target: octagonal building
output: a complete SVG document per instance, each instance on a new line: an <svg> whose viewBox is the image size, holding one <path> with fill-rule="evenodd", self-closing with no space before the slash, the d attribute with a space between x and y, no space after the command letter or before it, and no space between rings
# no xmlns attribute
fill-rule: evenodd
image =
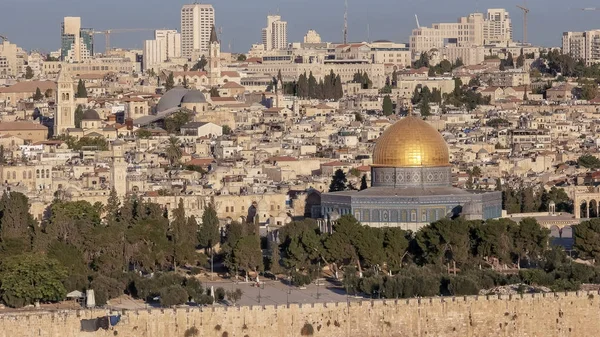
<svg viewBox="0 0 600 337"><path fill-rule="evenodd" d="M453 187L451 183L452 179L448 148L441 134L433 127L418 117L409 116L389 127L378 140L374 149L371 173L371 187L361 191L349 191L326 193L321 196L321 213L327 219L332 220L341 215L351 214L363 224L375 227L401 227L402 229L415 231L428 224L443 218L464 216L469 220L499 218L502 214L502 199L501 192L493 191L469 191Z"/></svg>

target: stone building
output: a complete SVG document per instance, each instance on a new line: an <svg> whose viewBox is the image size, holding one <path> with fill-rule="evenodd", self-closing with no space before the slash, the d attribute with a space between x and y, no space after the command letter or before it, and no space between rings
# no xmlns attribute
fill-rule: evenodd
<svg viewBox="0 0 600 337"><path fill-rule="evenodd" d="M403 119L387 129L379 139L375 147L373 157L371 187L362 191L346 191L322 194L321 199L321 210L326 219L333 220L342 215L351 214L363 224L376 227L398 227L415 231L432 222L445 218L463 215L468 219L486 219L502 217L502 200L500 192L468 191L452 187L452 179L448 148L441 134L434 128L420 118L411 116Z"/></svg>

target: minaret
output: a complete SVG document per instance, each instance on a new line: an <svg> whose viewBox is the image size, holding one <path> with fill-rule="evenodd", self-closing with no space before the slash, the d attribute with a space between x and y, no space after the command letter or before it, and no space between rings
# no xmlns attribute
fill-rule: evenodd
<svg viewBox="0 0 600 337"><path fill-rule="evenodd" d="M68 128L75 128L75 94L73 86L73 78L64 69L59 72L57 81L56 100L56 104L54 120L54 137L65 133Z"/></svg>
<svg viewBox="0 0 600 337"><path fill-rule="evenodd" d="M208 62L209 68L209 82L211 86L217 86L220 82L221 73L220 56L220 42L218 39L216 29L213 24L209 43L210 55Z"/></svg>
<svg viewBox="0 0 600 337"><path fill-rule="evenodd" d="M123 201L123 197L126 195L127 189L127 163L125 159L123 153L124 141L117 140L112 143L112 156L111 179L111 187L115 189L119 198Z"/></svg>

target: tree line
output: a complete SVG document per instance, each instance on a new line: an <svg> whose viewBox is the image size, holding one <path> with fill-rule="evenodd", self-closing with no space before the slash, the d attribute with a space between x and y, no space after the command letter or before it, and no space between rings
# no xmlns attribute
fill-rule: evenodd
<svg viewBox="0 0 600 337"><path fill-rule="evenodd" d="M283 83L283 89L285 94L292 95L305 99L323 99L338 100L343 97L343 84L339 74L335 74L332 69L329 74L325 75L324 78L317 81L312 72L312 70L307 76L306 72L300 75L297 81ZM277 82L282 82L280 73L275 81L273 85L277 86Z"/></svg>
<svg viewBox="0 0 600 337"><path fill-rule="evenodd" d="M196 279L185 274L198 274L202 268L208 267L213 247L221 242L219 223L214 206L208 205L199 224L194 216L187 216L182 198L170 217L163 205L143 201L135 197L127 198L121 203L113 189L106 205L89 203L85 201L64 201L59 193L39 223L30 216L27 196L17 192L5 193L0 200L0 296L5 304L14 307L19 307L37 302L54 302L64 299L68 291L94 289L97 304L102 305L109 299L126 293L136 298L151 300L158 295L164 305L180 304L193 300L197 303L206 303L209 299ZM236 224L240 229L236 237L229 231L223 251L230 267L240 270L261 269L248 259L262 258L259 240L253 229L245 230L244 225Z"/></svg>

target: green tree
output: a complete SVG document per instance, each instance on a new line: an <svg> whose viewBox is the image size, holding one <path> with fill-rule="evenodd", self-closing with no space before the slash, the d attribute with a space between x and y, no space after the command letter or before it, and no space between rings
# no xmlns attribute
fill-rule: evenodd
<svg viewBox="0 0 600 337"><path fill-rule="evenodd" d="M262 253L260 245L260 239L255 235L251 235L240 238L234 248L233 253L233 261L238 270L244 270L247 274L250 272L258 272L264 269Z"/></svg>
<svg viewBox="0 0 600 337"><path fill-rule="evenodd" d="M275 241L269 241L270 251L271 254L269 262L269 270L274 274L278 274L282 272L281 263L281 256L279 244Z"/></svg>
<svg viewBox="0 0 600 337"><path fill-rule="evenodd" d="M166 156L169 161L171 166L173 166L180 161L181 157L182 157L183 151L182 151L179 139L177 137L171 136L169 139L168 144L166 150Z"/></svg>
<svg viewBox="0 0 600 337"><path fill-rule="evenodd" d="M34 95L33 96L33 100L38 101L43 99L44 97L39 87L37 87Z"/></svg>
<svg viewBox="0 0 600 337"><path fill-rule="evenodd" d="M205 56L203 54L202 57L197 62L193 67L192 65L191 71L205 71L205 68L208 63L208 62Z"/></svg>
<svg viewBox="0 0 600 337"><path fill-rule="evenodd" d="M168 91L174 88L175 85L174 76L173 72L170 72L165 83L165 90Z"/></svg>
<svg viewBox="0 0 600 337"><path fill-rule="evenodd" d="M166 307L170 307L184 304L189 300L189 296L185 289L180 285L173 285L163 288L160 292L160 302L161 306Z"/></svg>
<svg viewBox="0 0 600 337"><path fill-rule="evenodd" d="M297 92L297 96L301 98L307 98L309 94L309 89L308 79L306 73L304 73L299 76L297 83L297 88L298 86Z"/></svg>
<svg viewBox="0 0 600 337"><path fill-rule="evenodd" d="M523 257L530 261L534 261L539 259L548 246L549 230L540 226L538 222L533 218L525 218L519 222L519 225L514 227L515 230L513 238L514 246L514 253L517 257L517 264L520 265Z"/></svg>
<svg viewBox="0 0 600 337"><path fill-rule="evenodd" d="M595 218L587 221L584 221L573 227L574 229L574 243L573 247L579 256L584 259L595 259L596 263L600 262L600 219Z"/></svg>
<svg viewBox="0 0 600 337"><path fill-rule="evenodd" d="M247 58L245 54L239 54L237 58L237 61L242 62L247 60Z"/></svg>
<svg viewBox="0 0 600 337"><path fill-rule="evenodd" d="M200 229L197 234L198 240L200 247L207 249L211 249L219 242L220 238L220 226L219 221L214 204L210 203L205 207L202 217L202 221L200 225Z"/></svg>
<svg viewBox="0 0 600 337"><path fill-rule="evenodd" d="M308 98L317 98L317 93L318 87L317 89L318 84L316 79L312 73L312 71L311 71L308 78L307 85L307 92Z"/></svg>
<svg viewBox="0 0 600 337"><path fill-rule="evenodd" d="M339 170L336 170L332 178L331 184L330 184L329 188L329 192L334 192L343 191L347 189L347 181L346 174L341 169L337 169Z"/></svg>
<svg viewBox="0 0 600 337"><path fill-rule="evenodd" d="M33 243L36 227L36 223L29 211L29 200L23 193L14 192L5 192L0 199L0 254L4 256L14 255L31 251Z"/></svg>
<svg viewBox="0 0 600 337"><path fill-rule="evenodd" d="M236 305L238 301L242 298L243 292L241 289L237 288L235 290L229 291L226 292L227 299L232 302L233 302L234 305Z"/></svg>
<svg viewBox="0 0 600 337"><path fill-rule="evenodd" d="M77 89L75 96L77 98L87 98L88 96L87 90L84 82L80 79L78 82Z"/></svg>
<svg viewBox="0 0 600 337"><path fill-rule="evenodd" d="M582 87L582 90L581 99L586 100L590 100L595 99L598 93L598 86L594 80L584 80L579 82Z"/></svg>
<svg viewBox="0 0 600 337"><path fill-rule="evenodd" d="M141 128L137 130L136 135L138 138L143 139L147 139L152 137L152 132L147 129L143 129Z"/></svg>
<svg viewBox="0 0 600 337"><path fill-rule="evenodd" d="M41 254L22 254L5 259L0 267L0 277L2 297L3 301L8 305L12 307L20 307L38 302L55 302L63 300L66 295L66 290L62 282L67 278L67 272L65 268L59 264L56 260L50 259Z"/></svg>
<svg viewBox="0 0 600 337"><path fill-rule="evenodd" d="M585 154L585 155L580 156L577 161L578 165L587 168L592 169L596 169L600 168L600 159L594 156L589 154Z"/></svg>
<svg viewBox="0 0 600 337"><path fill-rule="evenodd" d="M182 86L187 89L189 88L188 81L187 82L187 77L188 76L184 75L183 82L182 81Z"/></svg>
<svg viewBox="0 0 600 337"><path fill-rule="evenodd" d="M53 92L52 89L47 89L44 93L45 98L51 98L53 96Z"/></svg>
<svg viewBox="0 0 600 337"><path fill-rule="evenodd" d="M115 188L113 187L110 192L109 197L107 201L107 204L104 210L106 214L107 225L114 225L117 223L119 216L120 201Z"/></svg>
<svg viewBox="0 0 600 337"><path fill-rule="evenodd" d="M324 254L323 245L318 231L318 227L315 221L311 219L301 221L295 221L281 228L280 235L281 249L284 263L288 268L295 269L306 269L310 266L316 264Z"/></svg>
<svg viewBox="0 0 600 337"><path fill-rule="evenodd" d="M186 217L183 200L181 197L178 203L178 207L173 212L173 220L171 223L171 231L170 235L173 246L173 260L174 270L177 271L177 265L183 265L195 261L196 254L195 250L197 241L197 225L193 217L187 218Z"/></svg>
<svg viewBox="0 0 600 337"><path fill-rule="evenodd" d="M519 55L519 56L516 61L516 67L518 68L522 68L524 66L524 62L525 58L523 54Z"/></svg>
<svg viewBox="0 0 600 337"><path fill-rule="evenodd" d="M391 99L389 95L384 96L384 97L382 106L384 115L387 116L391 115L394 113L393 104Z"/></svg>
<svg viewBox="0 0 600 337"><path fill-rule="evenodd" d="M25 79L27 79L28 80L33 78L34 76L34 74L32 69L29 65L28 67L27 65L25 75Z"/></svg>
<svg viewBox="0 0 600 337"><path fill-rule="evenodd" d="M217 87L212 87L210 90L210 97L220 97L220 95Z"/></svg>
<svg viewBox="0 0 600 337"><path fill-rule="evenodd" d="M180 110L175 113L169 117L165 119L165 128L167 132L171 134L180 132L182 126L186 124L192 120L192 114L187 112L184 110Z"/></svg>
<svg viewBox="0 0 600 337"><path fill-rule="evenodd" d="M367 179L366 175L363 175L361 179L361 183L360 188L361 191L364 190L368 188Z"/></svg>
<svg viewBox="0 0 600 337"><path fill-rule="evenodd" d="M74 114L75 122L75 127L77 128L81 128L81 124L83 117L84 112L83 109L82 105L78 105L76 109Z"/></svg>
<svg viewBox="0 0 600 337"><path fill-rule="evenodd" d="M232 132L231 128L227 125L223 125L222 127L224 136L225 135L228 135L232 133Z"/></svg>

